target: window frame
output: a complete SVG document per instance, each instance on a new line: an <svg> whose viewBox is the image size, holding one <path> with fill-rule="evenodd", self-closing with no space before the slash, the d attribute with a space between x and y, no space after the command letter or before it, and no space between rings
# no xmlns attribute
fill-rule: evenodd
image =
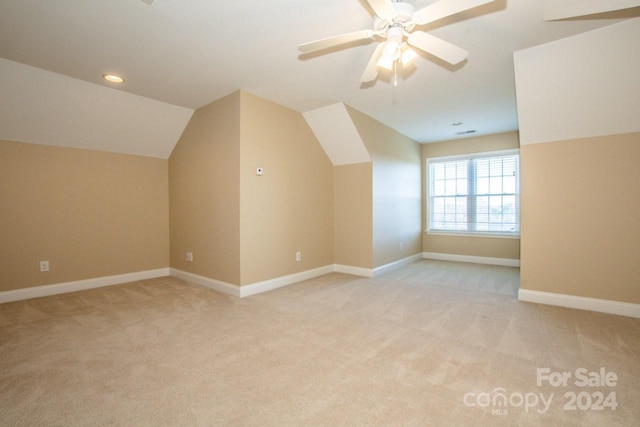
<svg viewBox="0 0 640 427"><path fill-rule="evenodd" d="M484 152L479 152L456 155L426 158L425 189L426 198L425 209L425 233L433 235L464 236L467 237L484 237L497 238L520 239L521 230L520 187L520 149L507 149ZM500 231L482 231L460 230L452 230L430 229L430 218L432 206L432 200L430 195L431 187L430 179L431 175L430 164L435 163L440 163L464 160L468 161L471 160L496 157L517 155L517 162L516 191L515 195L516 199L516 213L518 228L518 232ZM466 197L471 196L467 193Z"/></svg>

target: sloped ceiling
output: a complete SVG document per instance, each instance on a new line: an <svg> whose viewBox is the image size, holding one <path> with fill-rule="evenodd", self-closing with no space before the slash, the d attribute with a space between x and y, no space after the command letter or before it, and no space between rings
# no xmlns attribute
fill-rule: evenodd
<svg viewBox="0 0 640 427"><path fill-rule="evenodd" d="M614 134L640 132L640 89L637 72L640 68L640 17L543 45L516 52L514 60L517 71L518 105L520 115L520 143L526 144L575 139ZM597 100L602 105L596 105L590 100ZM569 57L566 52L573 52Z"/></svg>
<svg viewBox="0 0 640 427"><path fill-rule="evenodd" d="M359 80L373 50L374 43L357 43L319 54L299 56L297 44L355 30L370 28L373 14L365 0L243 0L231 2L211 1L155 0L149 3L139 0L1 0L0 5L0 58L59 74L54 75L3 62L2 111L0 138L69 145L163 157L167 157L192 111L240 88L303 113L338 103L347 104L420 143L457 138L456 132L472 129L479 135L518 129L512 52L604 26L638 14L638 8L581 19L543 22L544 2L540 0L499 0L421 28L471 52L468 59L454 68L425 54L416 60L415 67L399 74L399 86L393 86L389 75L381 75L374 85L361 86ZM101 76L108 71L123 74L127 81L118 87L106 83ZM409 0L419 9L434 0ZM452 128L452 122L464 122L463 126Z"/></svg>
<svg viewBox="0 0 640 427"><path fill-rule="evenodd" d="M0 92L2 99L0 103L0 138L7 140L116 152L162 158L168 158L192 114L193 110L94 84L0 58Z"/></svg>
<svg viewBox="0 0 640 427"><path fill-rule="evenodd" d="M552 20L573 18L600 13L616 11L630 8L640 6L640 0L545 0L544 20Z"/></svg>
<svg viewBox="0 0 640 427"><path fill-rule="evenodd" d="M345 106L341 102L304 113L305 118L333 165L342 165L367 162L372 160Z"/></svg>

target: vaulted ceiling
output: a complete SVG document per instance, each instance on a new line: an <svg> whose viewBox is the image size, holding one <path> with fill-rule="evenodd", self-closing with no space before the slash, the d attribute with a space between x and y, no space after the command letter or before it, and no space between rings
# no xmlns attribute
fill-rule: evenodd
<svg viewBox="0 0 640 427"><path fill-rule="evenodd" d="M551 22L543 22L544 4L542 0L498 0L420 28L471 52L468 59L454 67L423 53L408 72L400 71L398 86L394 86L389 75L381 74L375 84L360 85L360 77L374 49L374 43L354 43L317 54L300 56L296 46L300 43L371 27L373 14L366 0L238 0L230 2L195 0L1 0L0 5L0 45L1 97L0 138L64 145L65 138L76 141L68 145L163 157L168 157L192 111L240 88L303 113L342 101L421 143L457 138L456 133L473 130L479 135L518 129L512 52L611 24L639 13L637 7L624 11ZM121 86L105 82L101 76L108 71L123 75L126 80ZM408 0L420 9L434 0Z"/></svg>

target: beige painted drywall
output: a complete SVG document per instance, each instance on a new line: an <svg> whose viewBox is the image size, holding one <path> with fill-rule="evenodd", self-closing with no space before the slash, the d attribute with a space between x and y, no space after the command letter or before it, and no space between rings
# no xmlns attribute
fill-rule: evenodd
<svg viewBox="0 0 640 427"><path fill-rule="evenodd" d="M196 111L169 160L171 245L171 267L235 285L246 285L333 264L333 170L330 162L301 114L243 91L238 91ZM193 252L194 262L185 261L186 251ZM302 252L302 261L296 261L297 251ZM258 166L264 170L262 177L257 175Z"/></svg>
<svg viewBox="0 0 640 427"><path fill-rule="evenodd" d="M6 141L0 141L0 291L31 287L169 267L168 185L167 160L147 157ZM50 271L45 273L38 272L41 259L50 261Z"/></svg>
<svg viewBox="0 0 640 427"><path fill-rule="evenodd" d="M373 268L373 226L372 201L373 197L372 180L372 162L334 166L334 260L335 264L369 269Z"/></svg>
<svg viewBox="0 0 640 427"><path fill-rule="evenodd" d="M171 267L235 285L240 285L240 187L239 176L240 154L240 93L236 92L195 111L169 159L169 191L170 195ZM193 252L193 262L186 262L185 251Z"/></svg>
<svg viewBox="0 0 640 427"><path fill-rule="evenodd" d="M379 267L422 252L421 233L421 222L422 212L421 193L422 189L420 144L379 122L350 107L346 107L372 159L372 180L373 198L372 202L373 234L373 267Z"/></svg>
<svg viewBox="0 0 640 427"><path fill-rule="evenodd" d="M333 264L333 166L305 120L302 114L243 91L241 95L240 132L240 250L241 284L245 285ZM261 177L255 173L258 167L263 168L264 173ZM301 251L302 261L296 261L296 251Z"/></svg>
<svg viewBox="0 0 640 427"><path fill-rule="evenodd" d="M512 259L520 259L520 239L481 237L450 236L431 234L423 232L423 251L431 253ZM426 158L467 154L519 148L519 137L517 131L448 141L422 145L423 182L426 182ZM426 219L427 211L425 202L424 230L426 230ZM426 183L423 190L423 197L426 202Z"/></svg>
<svg viewBox="0 0 640 427"><path fill-rule="evenodd" d="M640 304L640 166L640 133L626 134L526 145L521 148L522 218L522 248L521 289L549 292Z"/></svg>

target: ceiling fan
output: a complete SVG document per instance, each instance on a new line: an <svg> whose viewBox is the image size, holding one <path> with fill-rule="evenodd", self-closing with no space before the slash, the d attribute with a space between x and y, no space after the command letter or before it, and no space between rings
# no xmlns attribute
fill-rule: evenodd
<svg viewBox="0 0 640 427"><path fill-rule="evenodd" d="M463 11L477 7L495 0L440 0L416 11L412 4L403 1L393 2L389 0L366 0L375 14L372 29L361 30L301 44L297 47L301 53L309 53L356 41L370 39L376 39L382 42L375 49L372 56L361 77L361 83L365 83L375 80L378 75L378 68L389 70L396 70L397 65L407 66L416 59L418 55L412 47L423 51L454 65L464 60L469 55L467 51L441 39L422 31L414 31L416 26L428 24Z"/></svg>

